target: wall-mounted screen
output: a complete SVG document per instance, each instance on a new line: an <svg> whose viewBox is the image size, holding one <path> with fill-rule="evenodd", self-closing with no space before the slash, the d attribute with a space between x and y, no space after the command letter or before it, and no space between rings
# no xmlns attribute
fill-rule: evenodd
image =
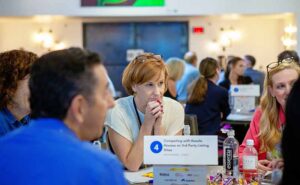
<svg viewBox="0 0 300 185"><path fill-rule="evenodd" d="M140 7L157 6L164 6L165 4L165 0L81 0L81 5L84 6L96 6L100 7L105 6L135 6Z"/></svg>

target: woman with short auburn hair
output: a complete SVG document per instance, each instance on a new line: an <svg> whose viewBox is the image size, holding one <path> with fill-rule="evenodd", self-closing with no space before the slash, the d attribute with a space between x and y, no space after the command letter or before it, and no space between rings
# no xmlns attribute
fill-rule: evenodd
<svg viewBox="0 0 300 185"><path fill-rule="evenodd" d="M184 124L184 112L181 104L169 98L163 96L166 90L168 74L164 61L158 56L150 53L145 53L138 56L125 68L123 75L122 82L125 89L130 96L118 99L116 102L116 106L108 112L106 119L106 125L108 128L108 133L109 139L112 149L127 169L131 171L137 171L143 164L144 136L151 135L181 135Z"/></svg>

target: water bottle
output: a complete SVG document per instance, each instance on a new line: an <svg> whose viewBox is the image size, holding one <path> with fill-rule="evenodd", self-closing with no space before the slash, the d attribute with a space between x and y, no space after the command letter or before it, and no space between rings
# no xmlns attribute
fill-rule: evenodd
<svg viewBox="0 0 300 185"><path fill-rule="evenodd" d="M253 174L257 173L258 155L258 154L256 150L253 145L254 145L254 141L251 139L247 139L246 142L246 147L243 152L242 157L243 169L244 177L247 181L247 177L249 177L253 176Z"/></svg>
<svg viewBox="0 0 300 185"><path fill-rule="evenodd" d="M238 178L239 174L238 155L238 152L239 142L234 138L235 134L234 130L229 130L227 133L228 137L224 140L223 145L223 164L224 172L225 176L232 176L236 178Z"/></svg>
<svg viewBox="0 0 300 185"><path fill-rule="evenodd" d="M184 135L190 135L191 132L190 127L189 125L184 125Z"/></svg>

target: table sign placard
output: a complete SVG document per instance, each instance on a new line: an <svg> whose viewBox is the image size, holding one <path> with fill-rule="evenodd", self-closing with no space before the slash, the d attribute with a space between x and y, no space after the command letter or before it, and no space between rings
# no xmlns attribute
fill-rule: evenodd
<svg viewBox="0 0 300 185"><path fill-rule="evenodd" d="M217 136L144 136L144 164L165 165L218 165L218 145Z"/></svg>
<svg viewBox="0 0 300 185"><path fill-rule="evenodd" d="M185 185L206 185L206 177L208 172L207 168L209 167L205 166L198 166L192 165L194 166L178 165L155 165L154 167L153 165L154 175L154 185L172 185L176 184L180 185L184 184Z"/></svg>
<svg viewBox="0 0 300 185"><path fill-rule="evenodd" d="M259 96L260 94L260 90L259 85L231 85L230 88L230 95L233 96Z"/></svg>

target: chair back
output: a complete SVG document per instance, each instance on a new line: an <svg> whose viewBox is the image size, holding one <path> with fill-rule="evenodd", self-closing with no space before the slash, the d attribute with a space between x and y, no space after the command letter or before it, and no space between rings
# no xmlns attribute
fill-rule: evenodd
<svg viewBox="0 0 300 185"><path fill-rule="evenodd" d="M199 135L198 124L197 119L197 115L193 114L185 114L184 124L187 125L191 126L190 127L190 135Z"/></svg>

